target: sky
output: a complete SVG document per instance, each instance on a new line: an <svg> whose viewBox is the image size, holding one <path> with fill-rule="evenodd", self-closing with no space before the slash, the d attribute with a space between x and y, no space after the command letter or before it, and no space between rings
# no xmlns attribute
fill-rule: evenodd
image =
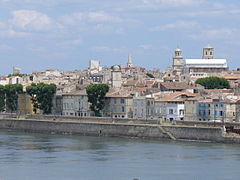
<svg viewBox="0 0 240 180"><path fill-rule="evenodd" d="M158 68L162 71L166 68L171 66L173 54L176 47L182 49L184 58L201 58L202 54L202 48L209 44L213 46L215 51L215 58L227 58L230 69L235 69L240 66L240 0L120 0L122 1L113 0L0 0L0 75L8 74L12 72L12 67L15 66L21 67L23 73L30 73L34 71L40 71L49 68L53 68L61 70L67 70L86 69L91 59L99 60L102 66L109 66L118 64L126 65L128 54L131 53L134 66L141 66L150 69Z"/></svg>

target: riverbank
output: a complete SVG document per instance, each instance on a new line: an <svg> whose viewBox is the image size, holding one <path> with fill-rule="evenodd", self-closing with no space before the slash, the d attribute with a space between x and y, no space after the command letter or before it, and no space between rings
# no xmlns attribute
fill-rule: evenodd
<svg viewBox="0 0 240 180"><path fill-rule="evenodd" d="M32 118L28 117L22 118L6 118L0 117L0 129L15 130L27 132L66 134L74 134L96 136L126 137L152 138L157 139L163 139L182 140L205 141L215 142L232 143L240 143L240 137L232 134L227 134L222 127L205 127L195 126L173 125L164 125L157 122L151 123L144 121L111 120L102 118L83 119L71 118L53 118L47 117L41 118Z"/></svg>

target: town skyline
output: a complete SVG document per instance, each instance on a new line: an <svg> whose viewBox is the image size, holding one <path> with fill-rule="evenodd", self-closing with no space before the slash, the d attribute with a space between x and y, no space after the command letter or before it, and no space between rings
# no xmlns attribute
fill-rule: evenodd
<svg viewBox="0 0 240 180"><path fill-rule="evenodd" d="M49 0L38 2L31 0L22 1L16 0L11 1L1 0L0 2L2 14L0 17L0 43L1 75L8 74L12 71L13 66L21 67L23 72L28 73L45 69L52 68L63 70L87 69L89 60L94 59L99 60L102 66L110 66L116 64L126 65L128 53L132 54L133 63L137 66L144 67L148 69L158 68L162 71L166 68L171 66L175 48L182 49L184 58L201 58L203 47L209 44L215 48L215 58L227 58L230 69L235 69L240 66L238 48L239 50L239 24L235 23L240 19L240 2L235 0L226 1L186 0L145 0L139 1L133 0L129 1L113 2L107 0L99 2L95 1L88 2L80 1L76 2L72 0Z"/></svg>

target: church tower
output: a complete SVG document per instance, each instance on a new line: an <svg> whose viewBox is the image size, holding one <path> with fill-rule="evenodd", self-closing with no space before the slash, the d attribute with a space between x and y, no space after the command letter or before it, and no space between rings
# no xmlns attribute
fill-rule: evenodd
<svg viewBox="0 0 240 180"><path fill-rule="evenodd" d="M111 76L112 82L112 88L121 88L122 84L122 76L121 67L118 65L114 65L116 66L112 66Z"/></svg>
<svg viewBox="0 0 240 180"><path fill-rule="evenodd" d="M214 57L214 48L211 46L209 45L203 48L203 55L202 59L213 59Z"/></svg>
<svg viewBox="0 0 240 180"><path fill-rule="evenodd" d="M175 50L174 58L173 56L173 62L172 66L173 70L176 70L177 72L177 74L181 74L181 73L183 69L183 63L182 50L178 48Z"/></svg>
<svg viewBox="0 0 240 180"><path fill-rule="evenodd" d="M132 67L133 66L131 54L129 52L128 58L127 67Z"/></svg>

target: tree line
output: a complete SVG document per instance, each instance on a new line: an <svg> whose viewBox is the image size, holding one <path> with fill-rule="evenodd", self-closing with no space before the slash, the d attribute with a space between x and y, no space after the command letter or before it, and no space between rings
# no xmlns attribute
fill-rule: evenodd
<svg viewBox="0 0 240 180"><path fill-rule="evenodd" d="M52 110L53 104L53 100L56 90L56 85L54 84L47 84L41 83L39 84L30 84L32 85L26 87L26 93L30 95L33 106L33 110L35 114L38 110L40 110L45 114L50 114ZM0 112L17 112L18 108L18 95L24 93L23 90L23 86L20 84L10 84L5 86L1 85L0 86Z"/></svg>

